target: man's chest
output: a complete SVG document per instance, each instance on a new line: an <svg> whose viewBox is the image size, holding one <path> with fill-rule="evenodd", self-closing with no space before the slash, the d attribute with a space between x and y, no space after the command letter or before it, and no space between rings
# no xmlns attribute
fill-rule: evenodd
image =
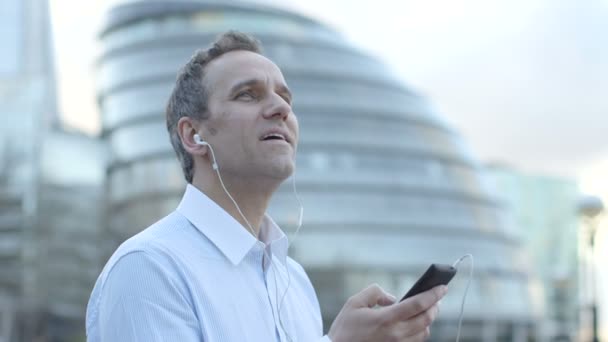
<svg viewBox="0 0 608 342"><path fill-rule="evenodd" d="M206 260L205 263L190 269L188 275L193 306L200 323L205 341L250 341L254 342L265 341L313 341L321 336L320 318L315 302L317 298L310 298L310 284L301 282L302 277L293 269L288 270L282 265L271 265L263 268L262 262L247 260L236 266Z"/></svg>

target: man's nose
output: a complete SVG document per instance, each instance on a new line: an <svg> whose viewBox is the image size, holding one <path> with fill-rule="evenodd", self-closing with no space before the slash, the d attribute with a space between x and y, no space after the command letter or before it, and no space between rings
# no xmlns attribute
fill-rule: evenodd
<svg viewBox="0 0 608 342"><path fill-rule="evenodd" d="M268 119L276 119L278 118L285 121L291 112L291 107L287 101L280 96L276 94L272 98L271 102L268 108L264 113L264 117Z"/></svg>

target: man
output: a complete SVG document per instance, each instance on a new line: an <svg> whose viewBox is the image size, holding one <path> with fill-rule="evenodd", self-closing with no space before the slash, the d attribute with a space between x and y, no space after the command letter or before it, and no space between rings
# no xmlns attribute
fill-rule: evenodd
<svg viewBox="0 0 608 342"><path fill-rule="evenodd" d="M438 287L399 303L375 284L350 298L334 321L327 336L322 336L322 324L318 301L307 275L299 264L287 256L288 241L282 231L265 213L272 195L282 182L294 172L298 133L298 123L291 107L292 96L280 70L273 62L261 55L259 42L243 33L229 32L220 37L210 49L197 52L180 72L166 110L167 128L188 184L183 199L175 211L122 244L110 259L96 282L87 310L87 341L179 341L186 342L215 341L219 342L314 341L352 342L361 341L423 341L429 334L429 327L438 312L438 302L447 291L445 287Z"/></svg>

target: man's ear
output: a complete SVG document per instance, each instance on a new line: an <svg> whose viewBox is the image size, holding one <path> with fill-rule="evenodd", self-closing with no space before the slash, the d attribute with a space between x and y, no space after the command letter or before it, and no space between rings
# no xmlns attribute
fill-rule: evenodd
<svg viewBox="0 0 608 342"><path fill-rule="evenodd" d="M194 134L199 134L200 124L197 120L189 117L183 117L178 120L177 126L177 131L179 135L183 147L189 154L194 155L206 155L208 150L207 146L198 145L194 139Z"/></svg>

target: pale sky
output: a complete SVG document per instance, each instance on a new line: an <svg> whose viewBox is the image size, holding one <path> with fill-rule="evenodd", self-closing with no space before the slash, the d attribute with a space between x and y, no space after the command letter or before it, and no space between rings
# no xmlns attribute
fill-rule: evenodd
<svg viewBox="0 0 608 342"><path fill-rule="evenodd" d="M336 0L300 0L284 1L262 0L299 11L321 20L340 31L353 43L390 64L403 81L429 98L448 122L459 131L481 161L501 161L527 172L570 177L579 180L583 191L601 196L608 204L608 93L608 11L608 0L378 0L370 1ZM74 1L70 0L50 0L53 15L61 115L67 123L90 132L99 130L97 110L95 106L93 62L97 50L95 35L106 7L121 0ZM608 259L608 248L602 248L601 258ZM598 243L608 246L605 238Z"/></svg>

